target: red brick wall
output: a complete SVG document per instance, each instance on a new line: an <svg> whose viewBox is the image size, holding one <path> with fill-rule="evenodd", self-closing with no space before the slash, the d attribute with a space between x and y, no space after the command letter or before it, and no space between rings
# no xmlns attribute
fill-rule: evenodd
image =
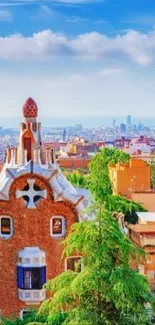
<svg viewBox="0 0 155 325"><path fill-rule="evenodd" d="M18 300L16 265L17 261L18 252L24 249L24 247L38 247L46 253L47 279L53 278L64 270L64 262L60 261L61 251L61 244L60 246L61 239L55 239L50 236L50 218L54 215L61 215L66 218L67 230L77 219L76 213L73 205L67 201L55 203L53 199L52 191L47 183L43 178L30 174L16 179L13 183L10 189L10 201L0 201L0 215L10 215L14 221L14 233L13 237L7 240L5 239L0 239L0 309L3 315L7 316L13 313L19 314L19 310L26 307L24 303ZM36 184L40 186L41 189L47 189L48 193L47 199L43 199L37 203L37 209L30 210L25 207L25 202L22 198L17 200L15 196L16 189L22 190L27 183L26 178L36 178Z"/></svg>

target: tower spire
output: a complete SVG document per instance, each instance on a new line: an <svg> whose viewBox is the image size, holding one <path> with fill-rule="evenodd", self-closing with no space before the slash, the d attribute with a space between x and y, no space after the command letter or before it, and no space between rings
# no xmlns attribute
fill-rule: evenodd
<svg viewBox="0 0 155 325"><path fill-rule="evenodd" d="M27 123L28 121L33 122L35 119L36 121L36 119L38 115L38 107L35 101L30 97L26 100L26 101L24 105L23 106L23 113L25 120L26 118Z"/></svg>
<svg viewBox="0 0 155 325"><path fill-rule="evenodd" d="M26 151L26 157L27 161L29 161L33 159L33 151L36 150L40 150L40 154L42 151L41 130L41 124L37 122L38 112L38 107L35 101L30 97L26 100L26 101L23 106L23 113L25 121L21 124L20 140L19 151L20 152L22 157L21 161L23 161L23 154L24 156Z"/></svg>

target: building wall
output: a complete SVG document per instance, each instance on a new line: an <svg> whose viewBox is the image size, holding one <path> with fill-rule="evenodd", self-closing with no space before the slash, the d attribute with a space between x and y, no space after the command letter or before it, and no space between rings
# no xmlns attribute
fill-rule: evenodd
<svg viewBox="0 0 155 325"><path fill-rule="evenodd" d="M132 199L137 202L141 204L144 208L146 208L148 212L154 212L155 210L155 192L138 192L136 193L132 193Z"/></svg>
<svg viewBox="0 0 155 325"><path fill-rule="evenodd" d="M155 292L155 252L154 252L150 254L149 253L147 259L147 263L145 265L144 272L147 277L151 287L152 291Z"/></svg>
<svg viewBox="0 0 155 325"><path fill-rule="evenodd" d="M154 231L155 223L150 224L149 222L149 225L135 225L129 226L129 238L136 244L144 249L146 254L144 259L141 259L139 266L138 265L139 272L146 276L150 285L150 287L154 294L155 294L155 244L155 233ZM137 269L137 264L132 264L133 268ZM152 244L153 245L149 245L150 239Z"/></svg>
<svg viewBox="0 0 155 325"><path fill-rule="evenodd" d="M77 168L84 169L88 169L89 165L91 161L90 159L86 158L81 159L77 158L59 158L58 161L60 167L71 169L79 169Z"/></svg>
<svg viewBox="0 0 155 325"><path fill-rule="evenodd" d="M150 173L150 166L146 165L148 164L142 160L137 160L131 159L129 164L121 164L119 163L115 165L110 165L109 168L109 174L113 187L113 193L115 194L119 194L130 197L133 191L136 191L149 190L151 186Z"/></svg>
<svg viewBox="0 0 155 325"><path fill-rule="evenodd" d="M10 189L10 201L0 201L0 215L8 215L12 217L14 222L14 233L12 238L8 239L0 239L0 310L2 311L2 315L7 316L13 313L19 314L19 310L26 307L25 303L18 300L17 279L17 262L18 252L22 250L26 247L38 247L45 252L46 256L47 274L47 279L53 278L64 270L64 261L60 261L61 253L61 247L60 245L61 239L55 239L50 236L50 218L55 215L60 215L65 217L67 231L73 223L78 219L73 205L67 201L54 203L53 198L53 193L46 181L41 177L32 174L28 174L16 179L13 183ZM27 209L25 206L25 202L22 198L17 200L15 196L16 189L21 190L27 185L27 178L36 178L36 184L41 188L46 189L48 194L46 199L39 201L36 209Z"/></svg>
<svg viewBox="0 0 155 325"><path fill-rule="evenodd" d="M155 294L155 252L150 252L152 253L148 253L149 254L145 256L147 256L147 260L145 264L143 264L139 265L139 269L140 273L141 273L146 276L147 276L148 281L151 289L154 294ZM147 253L147 249L146 252Z"/></svg>

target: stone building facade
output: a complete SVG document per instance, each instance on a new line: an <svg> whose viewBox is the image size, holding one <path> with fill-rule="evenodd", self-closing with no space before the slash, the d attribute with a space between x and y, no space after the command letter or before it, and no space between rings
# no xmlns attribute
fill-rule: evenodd
<svg viewBox="0 0 155 325"><path fill-rule="evenodd" d="M29 98L26 102L23 108L24 120L21 125L19 144L18 148L8 148L6 161L0 175L0 308L2 316L8 316L11 314L19 315L22 310L26 310L31 306L38 306L46 297L46 293L43 287L45 282L59 274L66 269L74 269L76 262L81 258L77 256L66 260L61 260L61 241L67 234L71 225L75 222L80 221L83 217L82 212L86 204L85 197L77 193L76 189L70 184L61 172L58 165L55 160L54 152L47 149L44 153L41 138L41 124L37 122L38 109L36 104L33 99Z"/></svg>
<svg viewBox="0 0 155 325"><path fill-rule="evenodd" d="M151 170L150 166L146 162L141 159L132 159L134 158L130 159L129 163L122 163L118 162L115 166L115 164L109 164L109 174L112 186L114 196L115 195L121 195L130 198L132 197L132 193L135 192L139 191L141 192L145 191L149 191L151 187Z"/></svg>

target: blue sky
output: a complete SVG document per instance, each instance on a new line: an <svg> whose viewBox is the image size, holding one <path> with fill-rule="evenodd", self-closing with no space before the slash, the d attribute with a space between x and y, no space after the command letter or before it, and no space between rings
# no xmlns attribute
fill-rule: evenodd
<svg viewBox="0 0 155 325"><path fill-rule="evenodd" d="M117 116L131 114L137 116L155 116L154 110L155 76L155 0L97 0L60 0L56 1L22 0L0 0L0 102L1 107L0 116L21 116L21 108L24 100L29 96L34 97L40 108L41 116L72 117Z"/></svg>
<svg viewBox="0 0 155 325"><path fill-rule="evenodd" d="M1 0L0 5L0 9L3 15L0 15L1 25L0 32L1 30L1 35L6 36L13 33L21 33L26 36L29 36L33 33L38 32L38 30L50 29L56 32L62 32L72 36L81 33L96 31L110 35L115 35L120 32L121 33L128 29L134 29L143 32L149 31L155 24L155 0L129 0L131 1L115 0L96 1L90 0L71 0L54 1L50 0L46 1L32 0L19 1L13 0Z"/></svg>

